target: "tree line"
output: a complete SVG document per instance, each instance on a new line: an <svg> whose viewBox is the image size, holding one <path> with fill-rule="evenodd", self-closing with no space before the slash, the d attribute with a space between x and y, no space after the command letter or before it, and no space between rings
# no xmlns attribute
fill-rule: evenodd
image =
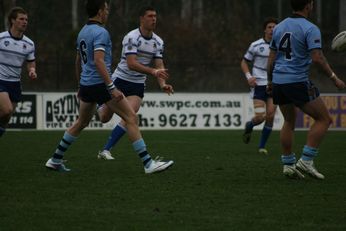
<svg viewBox="0 0 346 231"><path fill-rule="evenodd" d="M138 10L144 5L152 5L158 10L158 23L156 33L165 40L165 63L171 75L170 81L175 87L176 91L193 92L243 92L248 90L245 80L241 73L239 66L240 61L250 43L262 36L262 21L269 16L277 17L279 20L291 15L289 0L141 0L110 0L111 9L109 21L106 26L111 35L113 43L113 66L115 67L120 57L122 39L125 34L138 26ZM6 30L6 16L9 9L14 6L21 6L29 12L29 26L26 34L35 41L36 47L37 70L40 79L33 84L23 74L23 88L27 91L63 91L76 90L77 85L74 74L75 41L78 32L87 20L87 16L84 10L84 0L50 0L40 1L18 0L0 0L1 31ZM342 9L346 9L346 1L327 1L315 0L315 13L311 19L315 23L322 29L324 52L334 68L341 77L346 76L344 55L331 52L330 47L331 40L339 31L345 20ZM322 91L329 92L334 91L333 86L320 77L318 70L313 69L312 74L320 85ZM155 81L149 76L147 87L149 91L159 91Z"/></svg>

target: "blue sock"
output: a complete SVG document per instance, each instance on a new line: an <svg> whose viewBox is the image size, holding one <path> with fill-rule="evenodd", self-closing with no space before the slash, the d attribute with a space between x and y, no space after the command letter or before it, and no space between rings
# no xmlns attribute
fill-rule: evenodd
<svg viewBox="0 0 346 231"><path fill-rule="evenodd" d="M6 129L2 127L0 127L0 137L5 133Z"/></svg>
<svg viewBox="0 0 346 231"><path fill-rule="evenodd" d="M110 150L121 138L126 132L127 130L120 124L118 124L112 131L105 146L104 145L104 150L106 150L110 151Z"/></svg>
<svg viewBox="0 0 346 231"><path fill-rule="evenodd" d="M289 154L291 155L282 155L281 158L283 165L292 165L296 163L296 158L294 153Z"/></svg>
<svg viewBox="0 0 346 231"><path fill-rule="evenodd" d="M303 149L303 152L302 157L301 157L303 161L312 161L314 158L318 153L318 149L316 148L310 147L306 145L305 145Z"/></svg>
<svg viewBox="0 0 346 231"><path fill-rule="evenodd" d="M132 145L134 149L138 155L141 159L143 163L144 166L147 167L149 166L152 160L152 159L148 152L147 151L145 143L143 139L140 139L132 143Z"/></svg>
<svg viewBox="0 0 346 231"><path fill-rule="evenodd" d="M68 148L68 147L78 138L71 135L66 132L65 132L63 137L60 142L53 156L52 161L57 163L61 163L63 158L64 154Z"/></svg>
<svg viewBox="0 0 346 231"><path fill-rule="evenodd" d="M259 145L259 148L265 148L266 143L270 135L272 130L272 126L269 126L265 125L262 130L261 137Z"/></svg>

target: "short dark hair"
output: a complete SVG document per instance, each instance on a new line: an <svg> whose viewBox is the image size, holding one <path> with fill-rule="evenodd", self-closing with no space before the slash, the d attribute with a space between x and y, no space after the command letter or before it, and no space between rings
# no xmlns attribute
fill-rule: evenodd
<svg viewBox="0 0 346 231"><path fill-rule="evenodd" d="M269 17L265 19L263 23L263 29L264 31L269 23L273 23L278 24L278 20L276 18L272 17Z"/></svg>
<svg viewBox="0 0 346 231"><path fill-rule="evenodd" d="M298 11L303 10L306 5L312 2L312 0L291 0L291 6L294 11Z"/></svg>
<svg viewBox="0 0 346 231"><path fill-rule="evenodd" d="M27 15L27 12L21 7L13 7L10 11L8 15L8 23L10 28L12 25L12 19L16 19L18 15L19 14L23 14Z"/></svg>
<svg viewBox="0 0 346 231"><path fill-rule="evenodd" d="M139 16L143 16L142 17L146 14L147 11L155 11L156 13L156 9L154 7L150 6L144 6L146 7L142 7L139 12Z"/></svg>
<svg viewBox="0 0 346 231"><path fill-rule="evenodd" d="M106 1L107 0L87 0L86 4L86 10L89 18L96 16L99 10L104 8Z"/></svg>

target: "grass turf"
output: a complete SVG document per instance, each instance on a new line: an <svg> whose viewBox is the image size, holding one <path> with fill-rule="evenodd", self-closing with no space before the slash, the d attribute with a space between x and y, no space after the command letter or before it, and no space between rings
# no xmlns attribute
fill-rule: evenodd
<svg viewBox="0 0 346 231"><path fill-rule="evenodd" d="M242 131L231 131L143 131L151 156L162 155L175 161L174 167L165 172L152 175L145 175L141 163L125 137L113 151L117 159L113 161L97 160L96 155L106 140L110 131L84 131L79 138L66 153L67 165L73 171L69 173L59 173L45 169L44 164L54 150L63 133L62 131L9 131L0 140L1 159L0 164L0 231L16 230L208 230L346 230L346 158L343 144L344 132L329 132L320 149L321 154L316 160L317 167L327 177L323 182L309 178L300 181L283 178L282 171L278 132L273 132L268 144L269 156L257 154L257 144L260 133L255 131L250 144L244 145L241 140ZM296 132L296 154L300 153L307 132Z"/></svg>

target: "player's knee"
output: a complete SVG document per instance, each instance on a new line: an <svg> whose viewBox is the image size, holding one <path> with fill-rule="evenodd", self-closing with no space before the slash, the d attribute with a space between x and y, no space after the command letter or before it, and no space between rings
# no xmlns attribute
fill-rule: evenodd
<svg viewBox="0 0 346 231"><path fill-rule="evenodd" d="M263 123L265 120L265 115L255 115L255 116L252 120L255 125L257 125Z"/></svg>
<svg viewBox="0 0 346 231"><path fill-rule="evenodd" d="M258 123L262 123L266 118L266 111L264 107L257 107L254 109L255 115L255 121Z"/></svg>
<svg viewBox="0 0 346 231"><path fill-rule="evenodd" d="M89 121L78 119L76 122L77 130L81 130L80 131L87 127L89 125Z"/></svg>
<svg viewBox="0 0 346 231"><path fill-rule="evenodd" d="M126 124L129 125L138 124L138 118L135 112L133 111L132 111L126 116L128 117L124 118Z"/></svg>
<svg viewBox="0 0 346 231"><path fill-rule="evenodd" d="M97 114L99 118L102 123L106 123L110 121L110 120L113 116L113 112L109 110L106 106L107 105L103 105L99 107L97 111Z"/></svg>
<svg viewBox="0 0 346 231"><path fill-rule="evenodd" d="M321 119L316 118L315 121L320 121L318 122L322 123L327 127L328 127L333 123L333 119L329 114L327 115L326 115L320 118Z"/></svg>
<svg viewBox="0 0 346 231"><path fill-rule="evenodd" d="M4 118L10 118L13 112L14 108L11 106L7 107L3 107L1 111L0 112L1 117Z"/></svg>
<svg viewBox="0 0 346 231"><path fill-rule="evenodd" d="M98 115L100 120L102 123L106 123L110 121L113 115L106 114L100 113Z"/></svg>

